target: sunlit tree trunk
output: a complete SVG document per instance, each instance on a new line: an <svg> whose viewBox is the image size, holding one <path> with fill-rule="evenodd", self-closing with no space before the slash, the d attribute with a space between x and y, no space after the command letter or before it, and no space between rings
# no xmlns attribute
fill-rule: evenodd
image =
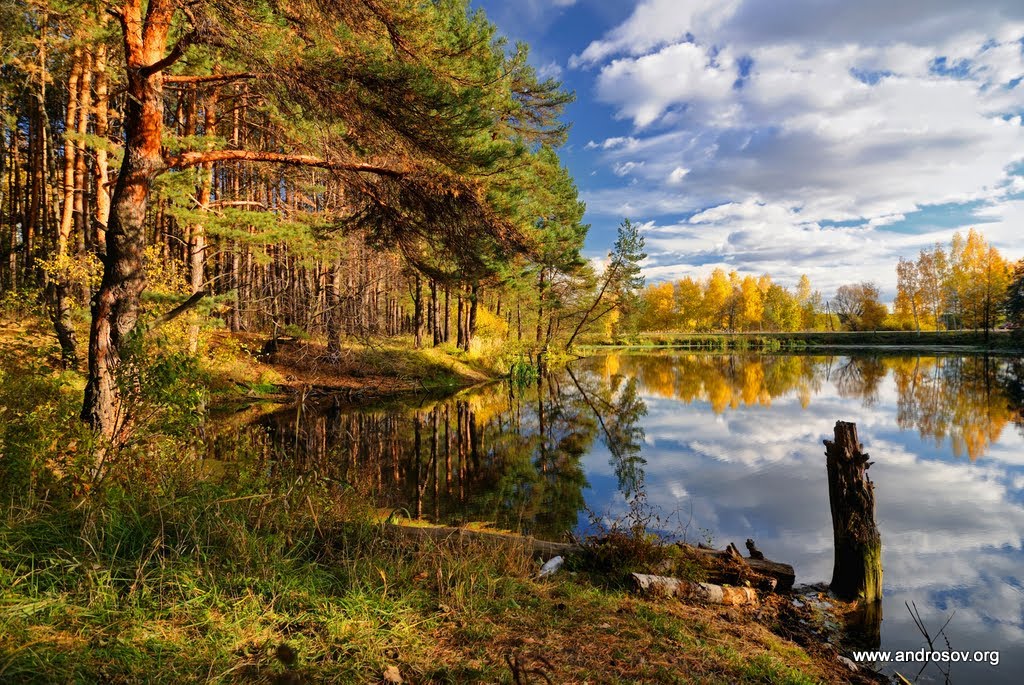
<svg viewBox="0 0 1024 685"><path fill-rule="evenodd" d="M100 43L96 48L95 63L95 89L94 132L100 142L94 154L95 176L94 216L95 230L92 240L93 248L101 255L105 250L105 235L110 213L109 176L108 154L105 145L109 127L108 103L109 91L109 81L107 75L107 46Z"/></svg>
<svg viewBox="0 0 1024 685"><path fill-rule="evenodd" d="M89 371L81 417L108 438L114 438L125 421L117 374L130 334L134 331L138 316L139 298L145 284L144 266L145 222L151 185L155 177L166 168L161 149L163 126L163 70L174 55L166 56L167 40L175 7L171 0L150 0L143 16L143 0L126 0L116 9L123 33L127 68L127 96L123 120L125 143L123 161L111 201L112 208L106 238L107 248L100 290L92 298L89 355Z"/></svg>
<svg viewBox="0 0 1024 685"><path fill-rule="evenodd" d="M193 295L203 292L206 282L206 258L207 244L205 226L200 220L191 226L189 246L190 290ZM212 198L213 176L213 162L205 162L200 167L200 175L197 199L200 213L206 213ZM216 120L217 100L216 91L211 89L203 98L204 116L204 134L211 142L207 143L208 148L212 145L212 137L216 135ZM189 351L194 354L198 350L199 324L194 322L189 328L188 335Z"/></svg>
<svg viewBox="0 0 1024 685"><path fill-rule="evenodd" d="M74 328L71 318L69 244L75 221L75 209L78 203L77 176L79 154L84 164L84 145L80 147L73 134L84 134L84 125L87 121L88 86L80 88L85 67L85 62L81 48L76 48L72 57L73 61L68 81L68 103L66 107L63 182L63 199L61 216L57 234L56 259L57 271L52 274L53 318L54 327L62 352L62 362L68 368L74 367L77 362L77 347ZM79 117L79 107L86 107L86 117Z"/></svg>

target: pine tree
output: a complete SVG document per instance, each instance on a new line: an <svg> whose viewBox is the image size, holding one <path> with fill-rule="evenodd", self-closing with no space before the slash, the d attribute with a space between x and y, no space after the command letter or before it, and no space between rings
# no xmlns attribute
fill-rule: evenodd
<svg viewBox="0 0 1024 685"><path fill-rule="evenodd" d="M627 218L617 228L617 237L613 250L608 254L609 261L601 278L601 285L589 308L584 312L577 325L565 344L565 349L570 349L577 336L585 326L601 319L613 311L629 311L637 302L639 290L643 287L644 281L640 264L647 256L644 251L644 238L639 232L639 227ZM598 307L604 308L598 313Z"/></svg>

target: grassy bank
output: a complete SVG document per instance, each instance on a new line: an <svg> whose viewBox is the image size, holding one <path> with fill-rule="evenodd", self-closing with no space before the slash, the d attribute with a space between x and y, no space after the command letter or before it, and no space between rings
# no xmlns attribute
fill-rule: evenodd
<svg viewBox="0 0 1024 685"><path fill-rule="evenodd" d="M799 621L803 618L786 598L769 599L761 608L717 608L641 599L624 590L623 574L641 562L623 556L611 565L570 558L567 569L545 580L537 577L538 566L513 537L501 547L446 541L399 541L387 535L382 519L346 485L262 456L265 452L239 444L230 463L207 464L201 408L217 393L244 395L291 382L277 366L267 367L243 340L207 347L200 364L174 351L154 349L138 367L137 395L130 397L138 417L134 439L116 449L101 444L76 420L82 388L81 372L56 369L56 348L39 321L4 321L0 365L0 682L157 682L299 683L330 682L623 682L813 683L850 680L834 653ZM103 470L96 472L97 455L106 452ZM358 354L396 356L375 348Z"/></svg>
<svg viewBox="0 0 1024 685"><path fill-rule="evenodd" d="M649 332L607 341L595 341L588 347L673 347L685 349L723 351L795 351L825 348L946 348L969 351L990 351L1002 353L1024 353L1024 336L1020 332L990 331L987 335L982 331L882 331L838 332L818 331L814 332L760 333L717 333L709 334L689 333Z"/></svg>
<svg viewBox="0 0 1024 685"><path fill-rule="evenodd" d="M724 610L642 600L579 571L537 581L536 568L514 543L503 549L442 543L396 544L336 493L298 488L247 495L208 485L154 502L128 492L71 511L58 507L9 508L0 522L0 633L0 680L7 682L383 682L391 673L408 682L544 682L642 682L805 683L835 681L838 673L827 653L815 657L768 629L783 619L773 605L755 622L751 610Z"/></svg>

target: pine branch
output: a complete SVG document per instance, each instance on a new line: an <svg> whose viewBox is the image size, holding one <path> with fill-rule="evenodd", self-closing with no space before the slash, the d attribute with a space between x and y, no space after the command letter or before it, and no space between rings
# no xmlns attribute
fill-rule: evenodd
<svg viewBox="0 0 1024 685"><path fill-rule="evenodd" d="M272 163L333 170L368 173L395 178L401 178L410 174L412 169L398 168L375 164L354 162L335 162L311 155L299 155L246 150L229 150L191 151L164 158L169 168L183 169L208 163L231 161L242 161Z"/></svg>

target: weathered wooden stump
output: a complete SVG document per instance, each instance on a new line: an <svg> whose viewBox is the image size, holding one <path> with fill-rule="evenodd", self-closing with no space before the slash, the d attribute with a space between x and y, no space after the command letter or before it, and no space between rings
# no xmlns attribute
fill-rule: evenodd
<svg viewBox="0 0 1024 685"><path fill-rule="evenodd" d="M834 441L825 440L830 504L834 537L834 567L830 590L838 598L850 601L860 599L867 603L878 601L882 596L881 538L874 519L875 510L874 487L866 471L871 465L858 440L856 424L837 420Z"/></svg>

